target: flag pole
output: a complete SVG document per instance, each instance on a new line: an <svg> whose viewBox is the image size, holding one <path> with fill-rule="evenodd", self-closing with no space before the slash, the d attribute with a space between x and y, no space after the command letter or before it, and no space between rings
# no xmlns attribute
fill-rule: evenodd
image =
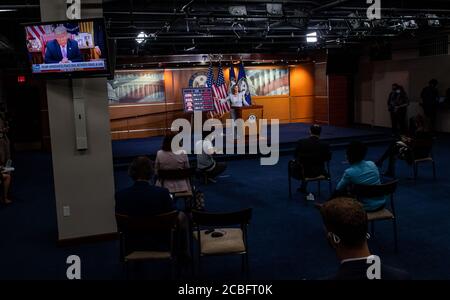
<svg viewBox="0 0 450 300"><path fill-rule="evenodd" d="M211 66L212 64L212 55L210 54L208 54L209 65ZM210 112L209 110L208 115L210 119L213 118L214 118L213 112L211 110ZM211 86L210 88L212 88Z"/></svg>

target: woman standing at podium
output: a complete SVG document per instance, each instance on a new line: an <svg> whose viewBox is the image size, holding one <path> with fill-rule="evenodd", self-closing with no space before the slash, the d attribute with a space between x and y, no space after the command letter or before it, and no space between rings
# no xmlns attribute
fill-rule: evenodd
<svg viewBox="0 0 450 300"><path fill-rule="evenodd" d="M228 95L229 96L221 101L224 102L229 101L230 103L231 111L230 109L230 114L233 121L233 125L236 138L237 136L237 130L235 122L238 116L237 115L237 109L235 108L240 108L244 106L250 106L247 102L245 98L245 91L240 92L239 90L239 86L235 83L231 88L231 93Z"/></svg>

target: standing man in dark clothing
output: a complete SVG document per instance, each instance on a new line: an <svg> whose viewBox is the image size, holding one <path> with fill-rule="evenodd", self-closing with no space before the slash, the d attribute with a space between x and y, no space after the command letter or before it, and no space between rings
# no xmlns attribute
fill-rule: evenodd
<svg viewBox="0 0 450 300"><path fill-rule="evenodd" d="M388 109L390 113L392 125L392 130L394 135L403 134L407 131L407 108L409 104L409 100L403 87L397 84L393 84L391 93L389 94L388 103Z"/></svg>
<svg viewBox="0 0 450 300"><path fill-rule="evenodd" d="M298 141L295 151L295 160L296 162L294 170L290 170L294 178L300 179L318 177L322 175L329 176L325 167L325 162L331 160L331 153L329 147L329 145L320 141L320 137L322 129L320 125L314 124L310 128L310 137L306 139L302 139ZM306 182L303 180L300 189L301 192L306 192Z"/></svg>
<svg viewBox="0 0 450 300"><path fill-rule="evenodd" d="M422 106L424 113L427 118L429 123L430 131L434 132L435 130L436 115L437 113L439 93L437 88L438 82L435 78L429 81L429 85L422 90L421 94L422 102Z"/></svg>

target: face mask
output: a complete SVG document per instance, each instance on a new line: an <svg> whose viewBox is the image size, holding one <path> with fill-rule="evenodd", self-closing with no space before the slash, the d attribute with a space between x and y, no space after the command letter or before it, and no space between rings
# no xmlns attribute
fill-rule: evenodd
<svg viewBox="0 0 450 300"><path fill-rule="evenodd" d="M400 90L396 90L396 93L399 94L402 92Z"/></svg>

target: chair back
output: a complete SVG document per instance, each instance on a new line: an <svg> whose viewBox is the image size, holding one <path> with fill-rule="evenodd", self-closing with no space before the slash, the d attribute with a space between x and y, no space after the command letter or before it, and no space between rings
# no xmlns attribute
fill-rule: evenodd
<svg viewBox="0 0 450 300"><path fill-rule="evenodd" d="M116 214L116 219L119 231L122 232L137 234L160 233L169 232L176 227L177 222L178 218L178 211L173 211L171 212L148 217L131 217L126 215Z"/></svg>
<svg viewBox="0 0 450 300"><path fill-rule="evenodd" d="M295 159L292 163L290 161L290 168L299 168L299 174L301 180L308 177L316 177L320 175L327 175L325 174L320 174L324 171L330 174L330 169L329 165L332 158L332 152L330 151L327 153L314 153L301 155Z"/></svg>
<svg viewBox="0 0 450 300"><path fill-rule="evenodd" d="M188 179L192 178L195 174L195 172L196 168L191 167L191 168L178 169L168 170L161 170L163 169L158 170L158 177L161 181L168 180L177 180Z"/></svg>
<svg viewBox="0 0 450 300"><path fill-rule="evenodd" d="M192 221L198 226L226 226L239 225L243 226L249 224L252 214L252 208L248 208L243 210L234 212L226 213L212 213L196 211L192 211Z"/></svg>
<svg viewBox="0 0 450 300"><path fill-rule="evenodd" d="M425 139L417 139L412 142L412 149L414 157L414 159L420 159L429 157L431 155L433 144L433 140L432 138L429 138Z"/></svg>
<svg viewBox="0 0 450 300"><path fill-rule="evenodd" d="M386 196L393 195L395 192L398 184L398 180L395 180L388 183L377 185L354 185L352 190L356 197L359 198L373 198Z"/></svg>
<svg viewBox="0 0 450 300"><path fill-rule="evenodd" d="M116 219L120 236L120 251L119 256L122 261L124 260L126 255L131 252L137 250L133 243L130 243L130 239L135 241L144 239L150 236L158 236L160 237L166 235L169 242L170 252L173 252L173 233L178 221L178 211L173 211L171 212L149 217L131 217L126 215L116 214Z"/></svg>

